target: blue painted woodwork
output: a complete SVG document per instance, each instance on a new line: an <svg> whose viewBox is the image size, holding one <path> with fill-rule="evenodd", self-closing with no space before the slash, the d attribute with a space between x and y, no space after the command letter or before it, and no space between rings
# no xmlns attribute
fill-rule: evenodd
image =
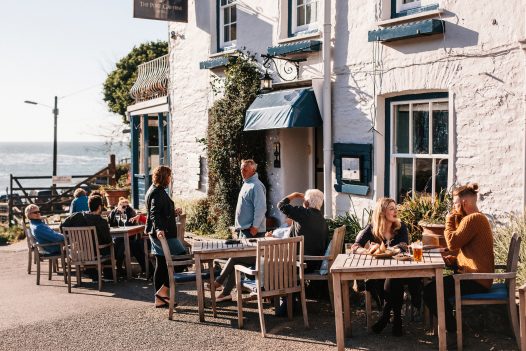
<svg viewBox="0 0 526 351"><path fill-rule="evenodd" d="M430 19L421 21L414 22L373 30L368 32L368 42L379 41L386 42L406 39L437 34L441 34L445 33L445 21L436 19Z"/></svg>
<svg viewBox="0 0 526 351"><path fill-rule="evenodd" d="M137 209L139 205L139 200L138 185L136 176L139 170L139 138L140 116L131 116L130 119L131 141L131 160L132 188L131 186L132 194L132 206Z"/></svg>
<svg viewBox="0 0 526 351"><path fill-rule="evenodd" d="M289 54L302 53L317 52L321 50L321 41L317 40L308 40L304 41L290 43L277 45L278 46L268 47L267 51L268 55L275 56L285 56Z"/></svg>
<svg viewBox="0 0 526 351"><path fill-rule="evenodd" d="M396 0L391 0L391 18L397 18L419 13L430 11L438 9L439 5L438 3L436 4L431 4L426 6L422 6L404 11L396 12Z"/></svg>
<svg viewBox="0 0 526 351"><path fill-rule="evenodd" d="M204 61L201 61L199 64L200 69L213 69L215 68L224 67L229 64L229 57L227 56L223 56L219 57Z"/></svg>
<svg viewBox="0 0 526 351"><path fill-rule="evenodd" d="M335 190L339 192L348 193L365 196L369 190L369 184L372 179L372 144L333 143L334 153L334 159L333 163L336 169L336 183L334 186ZM342 161L344 157L354 158L358 158L360 166L360 181L352 181L344 180L342 176L343 172Z"/></svg>

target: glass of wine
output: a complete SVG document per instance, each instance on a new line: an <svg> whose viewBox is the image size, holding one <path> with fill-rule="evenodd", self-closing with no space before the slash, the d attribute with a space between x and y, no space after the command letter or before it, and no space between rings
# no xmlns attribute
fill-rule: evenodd
<svg viewBox="0 0 526 351"><path fill-rule="evenodd" d="M115 219L117 222L117 226L120 227L121 214L118 211L115 215Z"/></svg>
<svg viewBox="0 0 526 351"><path fill-rule="evenodd" d="M126 228L127 216L127 214L126 213L122 213L121 215L121 219L123 223L124 228Z"/></svg>

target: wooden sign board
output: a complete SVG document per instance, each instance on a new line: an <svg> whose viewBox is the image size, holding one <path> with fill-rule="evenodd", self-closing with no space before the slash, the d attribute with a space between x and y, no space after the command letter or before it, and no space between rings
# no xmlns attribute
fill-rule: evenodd
<svg viewBox="0 0 526 351"><path fill-rule="evenodd" d="M52 184L70 184L72 181L72 176L53 176L52 179Z"/></svg>
<svg viewBox="0 0 526 351"><path fill-rule="evenodd" d="M166 21L181 22L188 23L188 0L134 0L134 10L133 17L138 18L158 20Z"/></svg>

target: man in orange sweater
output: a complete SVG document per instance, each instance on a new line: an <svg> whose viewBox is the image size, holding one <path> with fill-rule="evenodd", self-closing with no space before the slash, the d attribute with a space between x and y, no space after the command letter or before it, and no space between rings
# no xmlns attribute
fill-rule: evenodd
<svg viewBox="0 0 526 351"><path fill-rule="evenodd" d="M445 239L449 250L460 252L455 256L448 256L444 258L446 265L453 267L456 273L494 273L494 265L493 236L491 226L485 215L479 212L477 205L478 184L470 183L457 188L453 192L453 212L446 217ZM453 315L453 305L449 303L450 298L455 296L455 289L453 276L445 276L444 281L445 318L447 333L456 333L456 321ZM492 284L492 280L466 280L461 282L461 295L487 292ZM436 285L434 281L424 288L424 301L433 314L437 316Z"/></svg>

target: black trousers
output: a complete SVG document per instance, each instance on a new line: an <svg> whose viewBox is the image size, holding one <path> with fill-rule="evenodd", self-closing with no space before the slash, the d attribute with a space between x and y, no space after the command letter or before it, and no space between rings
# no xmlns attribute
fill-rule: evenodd
<svg viewBox="0 0 526 351"><path fill-rule="evenodd" d="M444 286L444 298L445 314L446 328L448 332L456 332L456 320L453 314L453 309L454 305L449 302L450 298L455 296L455 292L454 279L452 275L443 278ZM437 317L437 314L436 281L433 282L424 287L424 302L431 312ZM461 295L480 293L483 293L489 290L473 280L467 280L465 281L461 281Z"/></svg>
<svg viewBox="0 0 526 351"><path fill-rule="evenodd" d="M168 288L169 286L169 279L168 270L165 257L156 255L156 265L154 273L154 288L156 292L160 289L163 285ZM174 266L174 273L182 272L185 270L185 266Z"/></svg>
<svg viewBox="0 0 526 351"><path fill-rule="evenodd" d="M404 285L407 285L411 296L412 305L419 308L421 304L421 299L422 283L420 278L394 278L392 279L374 279L366 281L366 290L370 292L375 300L379 301L381 305L384 299L391 307L395 315L400 315L403 303Z"/></svg>

